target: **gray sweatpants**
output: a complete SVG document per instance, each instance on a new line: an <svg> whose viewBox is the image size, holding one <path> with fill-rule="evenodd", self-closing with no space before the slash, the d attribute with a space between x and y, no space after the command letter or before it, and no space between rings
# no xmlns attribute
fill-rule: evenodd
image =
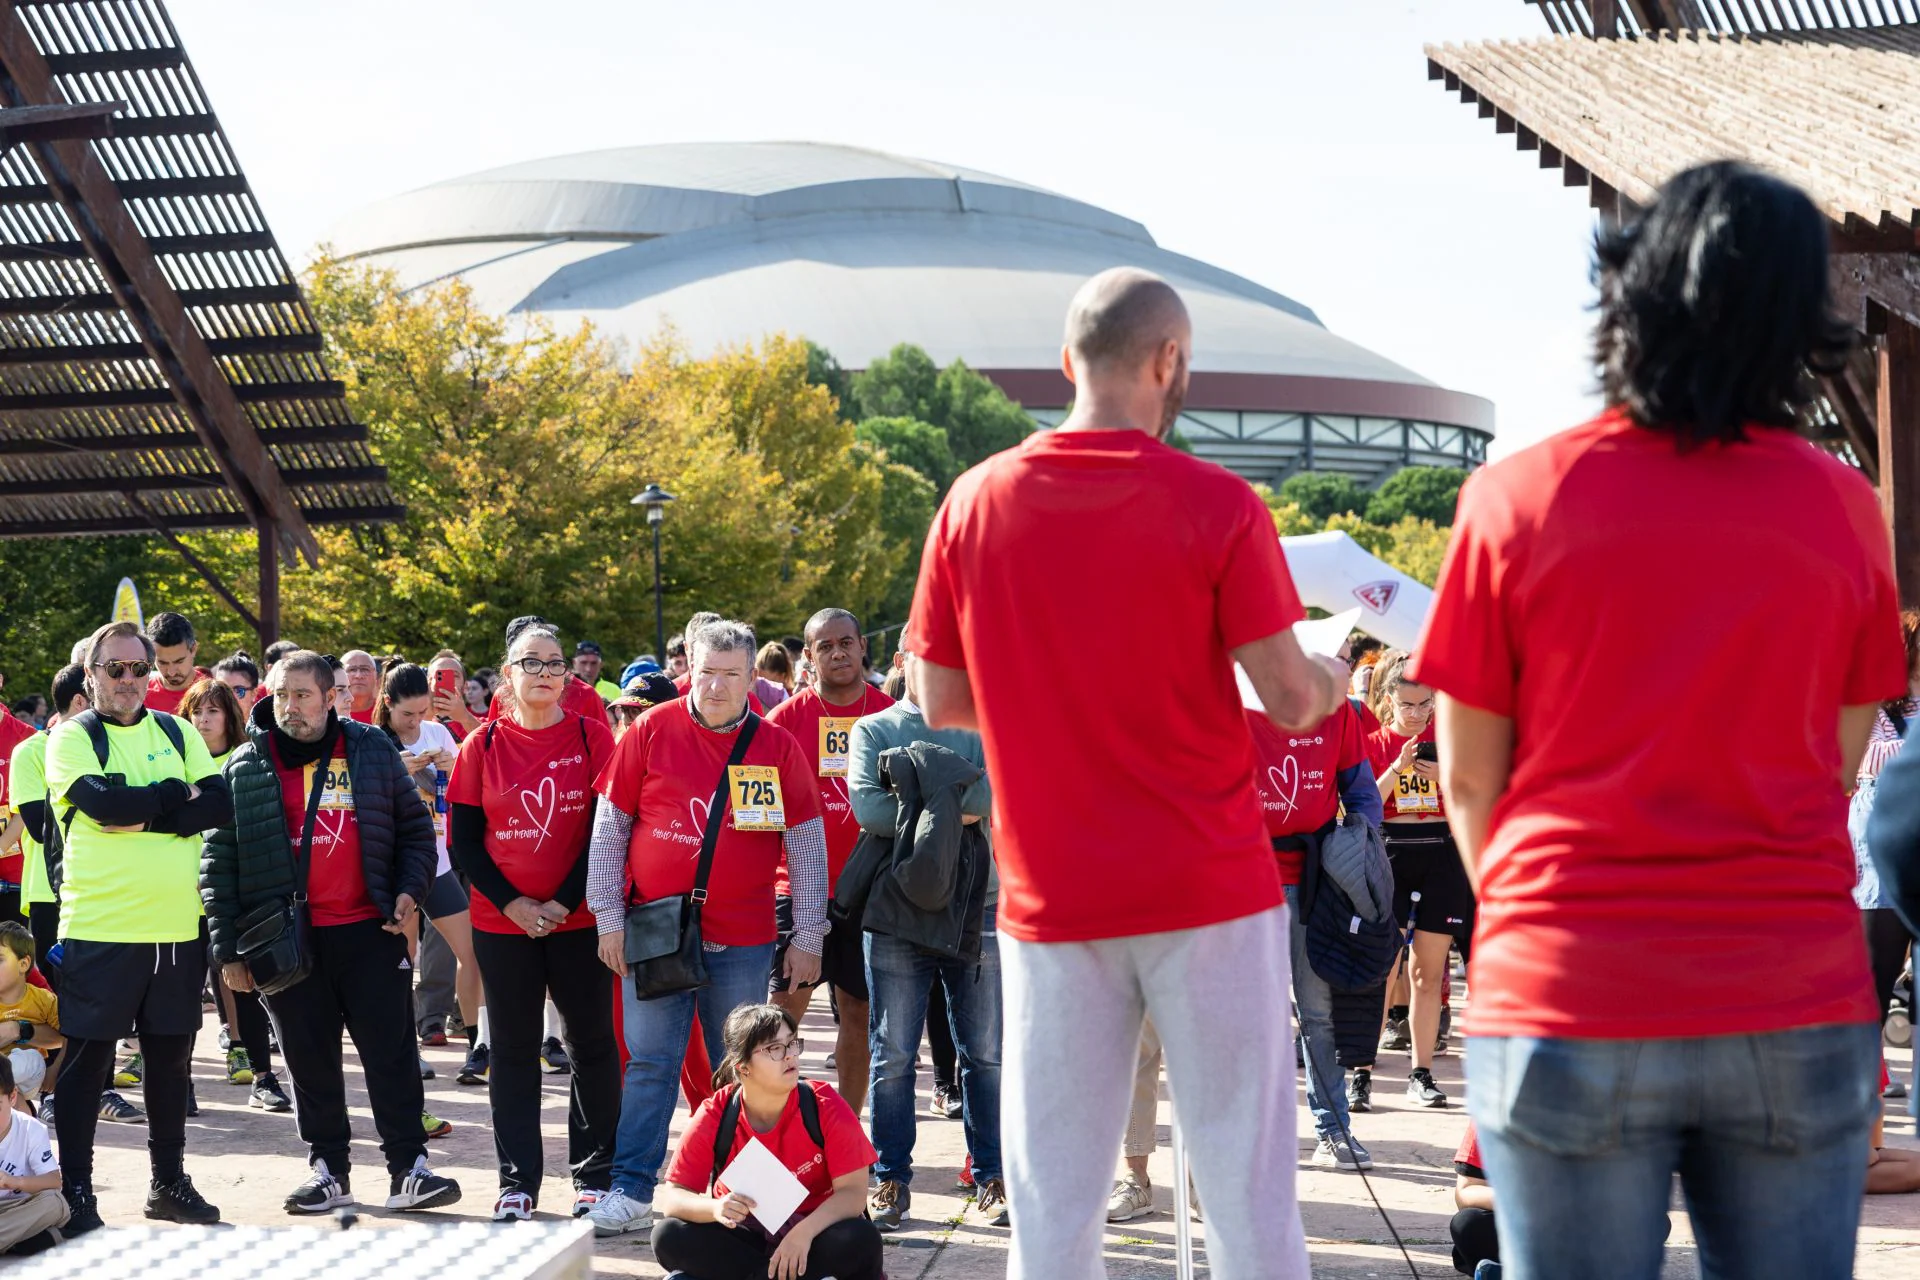
<svg viewBox="0 0 1920 1280"><path fill-rule="evenodd" d="M1187 1140L1197 1192L1206 1215L1207 1258L1213 1280L1307 1280L1309 1267L1295 1189L1297 1087L1288 1004L1289 950L1285 908L1198 929L1080 943L1025 943L1001 937L1005 1006L1002 1137L1013 1230L1008 1280L1101 1280L1105 1207L1132 1100L1143 1018L1150 1015L1162 1041L1176 1120Z"/></svg>

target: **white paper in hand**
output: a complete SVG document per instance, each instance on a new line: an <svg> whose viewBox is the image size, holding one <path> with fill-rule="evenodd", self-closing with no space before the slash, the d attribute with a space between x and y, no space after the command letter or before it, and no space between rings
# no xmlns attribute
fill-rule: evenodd
<svg viewBox="0 0 1920 1280"><path fill-rule="evenodd" d="M747 1196L756 1202L752 1213L770 1234L778 1234L806 1198L807 1192L803 1183L756 1137L750 1137L748 1142L721 1174L719 1180L730 1190Z"/></svg>
<svg viewBox="0 0 1920 1280"><path fill-rule="evenodd" d="M1328 618L1317 620L1304 620L1293 625L1293 632L1303 651L1308 654L1335 657L1360 619L1361 610L1356 608ZM1234 668L1238 688L1243 706L1253 711L1264 711L1264 707L1245 670L1236 663Z"/></svg>

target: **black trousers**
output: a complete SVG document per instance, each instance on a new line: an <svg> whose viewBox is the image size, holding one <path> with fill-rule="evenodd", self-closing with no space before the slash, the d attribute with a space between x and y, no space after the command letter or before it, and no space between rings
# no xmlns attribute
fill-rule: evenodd
<svg viewBox="0 0 1920 1280"><path fill-rule="evenodd" d="M298 1132L313 1159L324 1159L336 1177L348 1171L351 1135L342 1062L342 1031L350 1035L361 1062L374 1120L389 1173L404 1173L425 1153L422 1085L412 1027L411 972L404 936L385 932L377 919L351 924L313 928L313 971L303 982L265 999L291 1083Z"/></svg>
<svg viewBox="0 0 1920 1280"><path fill-rule="evenodd" d="M1862 914L1873 979L1876 1006L1880 1019L1884 1020L1895 986L1905 965L1907 951L1913 940L1896 912L1891 907L1864 910Z"/></svg>
<svg viewBox="0 0 1920 1280"><path fill-rule="evenodd" d="M665 1269L684 1272L688 1280L764 1280L775 1245L756 1229L729 1228L716 1223L693 1223L661 1216L652 1230L654 1260ZM878 1230L863 1217L843 1220L826 1228L812 1243L802 1280L817 1280L830 1276L838 1280L881 1280L884 1248Z"/></svg>
<svg viewBox="0 0 1920 1280"><path fill-rule="evenodd" d="M563 1023L563 1039L571 1062L568 1158L574 1187L608 1190L621 1107L621 1075L612 1023L613 973L599 960L595 929L566 930L540 939L474 929L473 943L489 1015L491 1052L488 1085L501 1189L524 1191L537 1203L545 1169L540 1123L541 1079L539 1055L544 1035L544 1003L550 994Z"/></svg>
<svg viewBox="0 0 1920 1280"><path fill-rule="evenodd" d="M48 963L48 954L59 939L60 904L56 902L38 902L29 907L28 922L35 944L36 964L49 986L57 995L60 987L59 968Z"/></svg>
<svg viewBox="0 0 1920 1280"><path fill-rule="evenodd" d="M1460 1274L1471 1276L1481 1260L1499 1261L1499 1250L1493 1210L1466 1208L1458 1211L1450 1221L1450 1232L1453 1244L1453 1265Z"/></svg>
<svg viewBox="0 0 1920 1280"><path fill-rule="evenodd" d="M935 1087L952 1092L956 1089L957 1051L953 1040L947 1009L944 983L936 980L931 987L927 1009L926 1032L933 1069Z"/></svg>
<svg viewBox="0 0 1920 1280"><path fill-rule="evenodd" d="M64 1052L66 1056L59 1081L55 1123L65 1193L92 1189L93 1156L101 1099L110 1082L115 1064L117 1039L68 1039ZM139 1042L144 1060L144 1092L151 1173L154 1180L167 1181L182 1175L192 1036L188 1035L158 1035L142 1031Z"/></svg>

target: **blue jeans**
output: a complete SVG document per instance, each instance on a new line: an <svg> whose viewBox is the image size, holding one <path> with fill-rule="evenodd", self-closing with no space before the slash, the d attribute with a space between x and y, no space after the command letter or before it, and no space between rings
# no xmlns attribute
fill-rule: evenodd
<svg viewBox="0 0 1920 1280"><path fill-rule="evenodd" d="M1865 1024L1797 1029L1771 1034L1634 1041L1469 1037L1467 1051L1469 1102L1490 1183L1497 1188L1500 1256L1509 1280L1652 1280L1660 1274L1672 1175L1679 1173L1705 1280L1842 1280L1851 1275L1872 1122L1878 1109L1878 1028Z"/></svg>
<svg viewBox="0 0 1920 1280"><path fill-rule="evenodd" d="M1297 886L1287 886L1284 891L1289 923L1292 985L1307 1068L1307 1100L1319 1135L1334 1138L1349 1128L1349 1116L1342 1069L1338 1064L1332 1019L1332 994L1328 984L1313 971L1306 955L1306 928L1300 913Z"/></svg>
<svg viewBox="0 0 1920 1280"><path fill-rule="evenodd" d="M965 1136L978 1182L1003 1177L1000 1149L1000 1092L1002 1021L1001 977L996 934L986 932L977 964L950 959L889 936L867 933L864 938L870 994L871 1102L872 1139L879 1155L874 1169L879 1180L911 1184L917 1117L915 1085L917 1057L925 1025L931 983L943 982L957 1057Z"/></svg>
<svg viewBox="0 0 1920 1280"><path fill-rule="evenodd" d="M737 1007L764 1002L774 948L772 943L756 946L733 946L704 954L710 983L701 989L643 1001L636 999L630 979L621 981L624 1040L629 1054L624 1080L611 1183L637 1202L649 1203L667 1154L671 1118L679 1095L681 1070L696 1009L710 1061L717 1064L724 1055L722 1033L727 1016Z"/></svg>

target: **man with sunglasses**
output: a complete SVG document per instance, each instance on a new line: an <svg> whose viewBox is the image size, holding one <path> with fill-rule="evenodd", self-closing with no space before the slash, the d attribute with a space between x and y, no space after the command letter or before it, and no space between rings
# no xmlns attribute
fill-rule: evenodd
<svg viewBox="0 0 1920 1280"><path fill-rule="evenodd" d="M219 1211L197 1192L183 1167L192 1037L202 1021L199 995L207 971L198 883L202 831L230 823L233 809L228 789L195 728L145 706L156 643L129 621L102 626L86 647L86 686L93 710L61 723L48 739L47 788L64 841L60 934L63 941L61 1021L67 1041L56 1120L66 1196L73 1214L64 1232L75 1235L101 1226L91 1178L95 1131L118 1040L138 1034L144 1056L152 1181L145 1205L146 1217L204 1225L219 1222Z"/></svg>

